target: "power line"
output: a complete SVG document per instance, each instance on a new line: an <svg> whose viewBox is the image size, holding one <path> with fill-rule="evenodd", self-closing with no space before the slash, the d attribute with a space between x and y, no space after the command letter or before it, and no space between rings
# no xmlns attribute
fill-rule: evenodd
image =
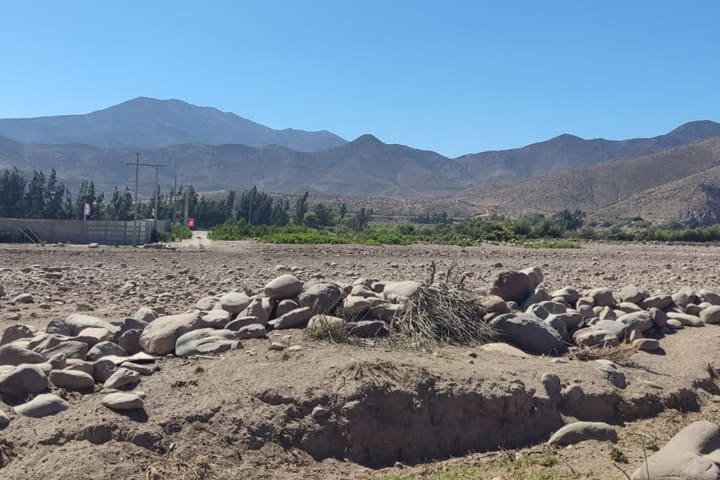
<svg viewBox="0 0 720 480"><path fill-rule="evenodd" d="M154 222L154 229L157 230L158 208L158 185L159 169L166 166L161 164L140 163L140 153L136 151L136 161L133 163L127 163L128 166L135 166L135 191L134 204L135 206L134 211L133 228L135 232L133 238L133 245L136 247L139 234L137 226L139 197L138 199L139 169L141 166L155 168L154 208L153 218Z"/></svg>

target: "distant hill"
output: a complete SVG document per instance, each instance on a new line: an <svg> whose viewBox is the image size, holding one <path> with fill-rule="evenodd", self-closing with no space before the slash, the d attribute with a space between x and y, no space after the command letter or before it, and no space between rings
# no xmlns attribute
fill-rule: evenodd
<svg viewBox="0 0 720 480"><path fill-rule="evenodd" d="M140 97L112 107L86 114L17 119L0 119L0 135L26 143L65 144L80 143L103 147L159 147L178 144L196 143L213 145L226 144L242 144L257 147L278 145L300 151L319 151L343 145L346 141L333 133L326 131L311 132L291 129L275 130L231 113L222 112L214 108L195 106L179 100L162 100Z"/></svg>
<svg viewBox="0 0 720 480"><path fill-rule="evenodd" d="M709 121L695 121L683 125L666 134L651 138L639 138L624 140L586 139L571 135L564 134L549 140L529 145L521 148L499 151L490 151L462 156L457 159L473 176L487 181L500 180L514 180L518 178L541 176L615 159L624 158L655 152L683 145L720 134L720 123Z"/></svg>

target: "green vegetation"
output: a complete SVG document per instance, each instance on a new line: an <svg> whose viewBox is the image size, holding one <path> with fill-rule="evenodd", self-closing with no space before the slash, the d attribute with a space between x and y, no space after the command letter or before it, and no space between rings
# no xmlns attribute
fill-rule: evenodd
<svg viewBox="0 0 720 480"><path fill-rule="evenodd" d="M172 242L181 240L186 239L190 239L192 236L192 231L187 226L181 225L173 225L168 231L159 233L159 237L160 241L167 242Z"/></svg>
<svg viewBox="0 0 720 480"><path fill-rule="evenodd" d="M611 450L610 451L610 456L613 461L617 463L628 463L628 460L625 454L617 446L613 446Z"/></svg>
<svg viewBox="0 0 720 480"><path fill-rule="evenodd" d="M540 240L538 241L531 241L523 243L523 246L527 248L538 249L578 249L582 247L578 243L566 240Z"/></svg>

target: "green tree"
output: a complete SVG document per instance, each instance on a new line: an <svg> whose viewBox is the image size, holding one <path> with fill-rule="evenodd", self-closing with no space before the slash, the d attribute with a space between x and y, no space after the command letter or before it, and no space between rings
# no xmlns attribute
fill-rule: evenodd
<svg viewBox="0 0 720 480"><path fill-rule="evenodd" d="M308 208L307 201L309 194L308 192L304 192L306 193L301 197L296 200L293 220L296 225L301 225L303 222L305 214L308 212Z"/></svg>

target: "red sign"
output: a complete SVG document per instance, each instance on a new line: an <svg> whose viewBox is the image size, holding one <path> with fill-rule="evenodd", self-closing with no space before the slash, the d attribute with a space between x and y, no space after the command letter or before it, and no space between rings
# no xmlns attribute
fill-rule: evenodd
<svg viewBox="0 0 720 480"><path fill-rule="evenodd" d="M191 229L195 228L194 227L194 218L192 217L188 217L187 222L187 226Z"/></svg>

